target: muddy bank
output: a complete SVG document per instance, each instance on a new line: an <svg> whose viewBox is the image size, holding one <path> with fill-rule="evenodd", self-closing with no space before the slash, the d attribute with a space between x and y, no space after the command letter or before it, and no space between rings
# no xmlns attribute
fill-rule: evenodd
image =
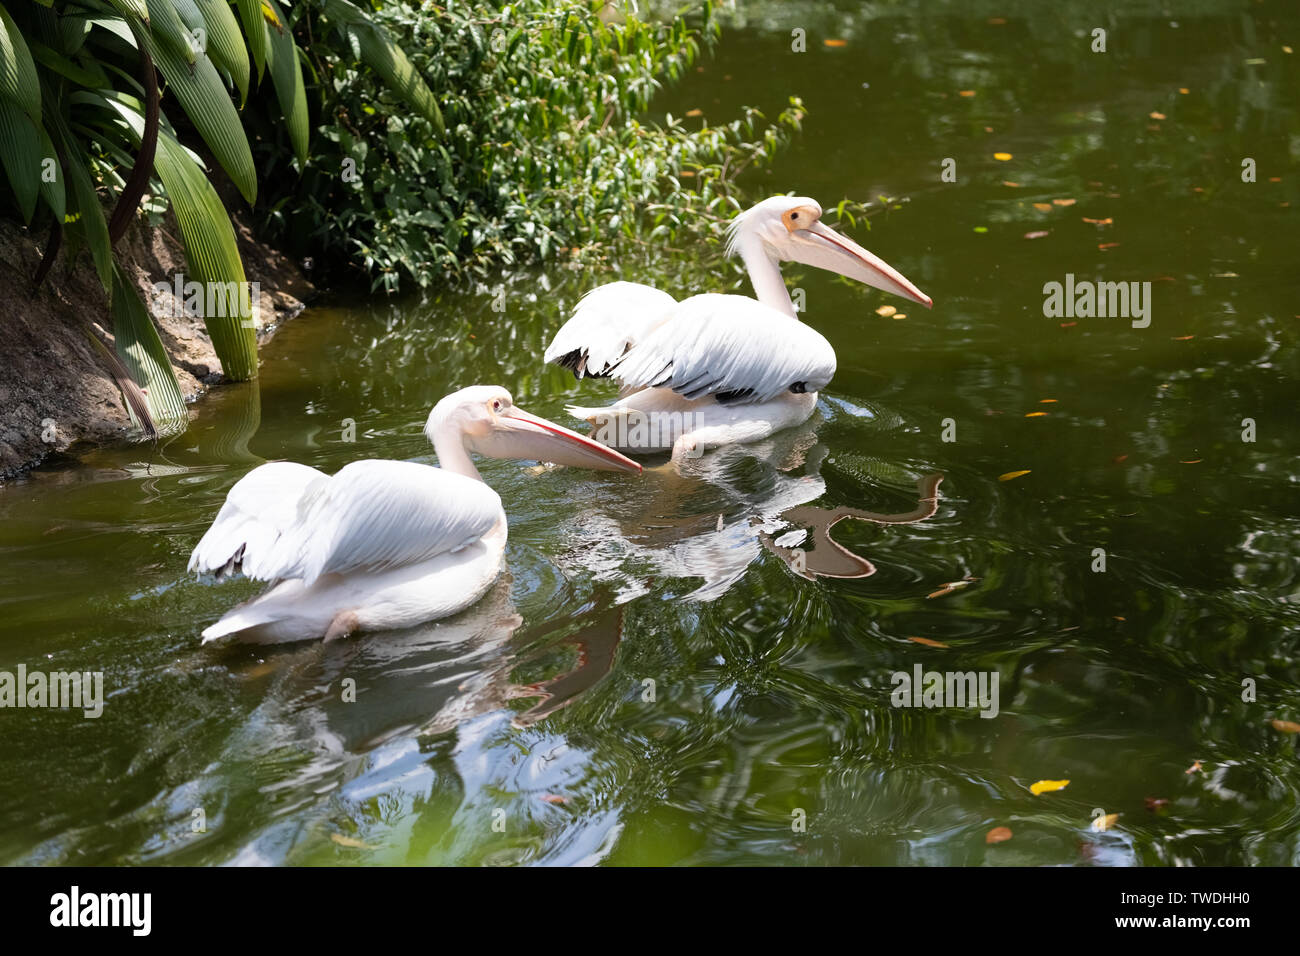
<svg viewBox="0 0 1300 956"><path fill-rule="evenodd" d="M86 251L70 260L66 247L40 289L32 291L31 278L41 260L46 235L32 234L18 224L0 220L0 381L0 479L11 477L48 456L87 443L98 444L129 439L134 435L121 395L86 327L111 349L113 342L107 299ZM151 227L137 220L117 246L118 255L149 305L187 401L193 401L222 379L221 368L202 320L178 309L158 307L154 283L172 281L187 270L176 224L170 213L160 226ZM299 313L314 290L294 263L254 239L242 216L235 214L235 227L248 281L260 283L260 306L255 313L260 344L281 324Z"/></svg>

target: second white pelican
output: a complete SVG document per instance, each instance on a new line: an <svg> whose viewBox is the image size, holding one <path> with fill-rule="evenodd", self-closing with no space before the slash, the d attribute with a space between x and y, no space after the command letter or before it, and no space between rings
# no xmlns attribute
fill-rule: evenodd
<svg viewBox="0 0 1300 956"><path fill-rule="evenodd" d="M736 295L702 294L678 302L665 292L641 284L619 281L588 291L545 352L545 360L569 369L578 377L611 377L622 383L622 397L609 407L569 407L568 412L595 425L595 438L634 454L671 451L676 458L726 444L759 441L779 430L802 423L813 413L818 391L830 382L836 367L835 352L824 337L800 321L779 269L780 261L794 261L825 269L930 307L933 301L883 260L821 222L822 208L809 197L774 196L737 215L730 226L728 252L742 258L758 299Z"/></svg>
<svg viewBox="0 0 1300 956"><path fill-rule="evenodd" d="M275 643L324 637L328 641L355 631L396 629L450 616L477 602L500 574L508 523L499 496L483 482L469 455L470 450L489 457L536 460L597 469L640 472L642 466L605 446L516 407L505 388L473 385L445 397L431 411L425 429L442 467L393 460L362 460L347 465L331 476L304 465L277 461L256 467L232 487L220 511L190 557L189 570L214 573L220 578L239 570L249 579L276 582L268 592L235 608L202 632L204 643L232 634L250 643Z"/></svg>

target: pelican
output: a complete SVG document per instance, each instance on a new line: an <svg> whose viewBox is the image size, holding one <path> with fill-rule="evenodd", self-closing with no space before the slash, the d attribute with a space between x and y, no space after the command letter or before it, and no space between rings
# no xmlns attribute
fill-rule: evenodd
<svg viewBox="0 0 1300 956"><path fill-rule="evenodd" d="M293 462L271 462L255 468L233 486L216 518L191 555L188 570L224 577L237 571L254 580L275 582L265 594L237 607L202 632L204 644L231 634L251 643L275 643L324 637L327 642L359 630L371 631L401 628L453 615L480 600L501 571L508 524L499 496L482 481L469 453L639 473L641 466L610 448L516 407L509 392L497 386L472 386L445 397L431 410L425 429L442 467L402 461L366 460L349 463L332 476Z"/></svg>
<svg viewBox="0 0 1300 956"><path fill-rule="evenodd" d="M571 370L577 378L615 378L622 387L620 400L607 407L568 406L567 412L594 425L596 438L609 445L634 453L672 452L674 459L694 457L715 446L758 441L807 420L815 408L818 391L830 382L836 367L835 351L821 334L800 322L780 272L780 261L795 261L837 273L932 308L932 300L886 262L821 222L822 208L809 197L776 196L738 214L730 225L727 252L741 257L757 298L705 293L677 302L669 294L642 284L618 281L587 292L545 352L545 360Z"/></svg>

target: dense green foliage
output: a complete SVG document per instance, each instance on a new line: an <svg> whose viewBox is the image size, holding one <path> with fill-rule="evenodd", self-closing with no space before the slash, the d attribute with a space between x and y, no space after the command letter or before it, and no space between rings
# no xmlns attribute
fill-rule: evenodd
<svg viewBox="0 0 1300 956"><path fill-rule="evenodd" d="M268 187L275 195L267 216L270 235L304 253L362 265L376 285L391 290L412 279L422 287L442 277L480 277L501 268L580 250L624 236L716 232L735 210L730 188L740 170L766 159L803 118L797 99L772 124L753 108L726 125L690 129L677 118L658 126L641 118L661 84L677 78L716 34L711 6L704 5L701 24L691 29L683 19L651 24L627 15L612 19L604 3L585 0L455 0L444 5L388 5L375 16L399 42L441 102L446 134L428 119L413 114L355 63L346 45L302 42L320 31L300 20L294 28L317 73L320 123L302 179L296 179L289 155L274 141L267 143Z"/></svg>
<svg viewBox="0 0 1300 956"><path fill-rule="evenodd" d="M147 433L182 428L188 416L164 347L138 293L115 259L113 250L147 195L165 198L175 212L187 260L187 279L236 292L216 310L201 314L227 377L242 380L256 375L256 341L244 271L230 221L200 157L185 145L169 117L184 118L247 202L256 200L258 183L244 122L230 94L246 103L254 77L269 73L277 100L269 109L284 120L294 153L306 157L308 120L299 54L276 0L238 0L237 10L224 0L46 0L36 3L7 1L0 8L0 155L9 189L6 200L27 225L48 231L43 262L33 280L40 285L65 243L74 254L87 248L107 295L118 357L114 368L128 400L128 409ZM356 49L355 63L368 62L413 111L436 123L437 105L404 56L361 9L344 0L316 0L316 13ZM104 198L114 203L111 216L104 215Z"/></svg>
<svg viewBox="0 0 1300 956"><path fill-rule="evenodd" d="M725 125L644 118L658 88L680 76L718 33L711 4L704 2L691 27L681 16L651 23L601 0L456 0L442 5L336 0L87 0L0 0L0 156L6 175L0 206L45 238L45 260L34 279L38 286L59 254L89 254L104 286L120 363L114 368L133 415L147 432L184 427L181 392L143 301L114 258L114 247L140 209L174 211L187 258L187 280L244 290L245 276L231 223L210 177L217 166L255 210L266 238L390 291L447 278L477 278L561 254L580 258L620 239L717 235L738 206L731 189L739 171L766 160L803 119L797 98L772 122L752 108ZM244 379L256 375L256 343L248 298L203 317L227 378Z"/></svg>

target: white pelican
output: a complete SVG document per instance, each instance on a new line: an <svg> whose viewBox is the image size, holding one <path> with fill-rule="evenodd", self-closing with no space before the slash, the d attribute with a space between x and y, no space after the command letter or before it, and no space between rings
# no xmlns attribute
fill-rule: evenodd
<svg viewBox="0 0 1300 956"><path fill-rule="evenodd" d="M449 616L477 602L500 574L508 523L499 496L481 480L468 452L494 457L537 460L591 468L640 472L642 466L607 447L514 406L510 393L501 387L473 386L444 397L431 411L425 429L442 467L401 461L365 460L349 463L332 476L300 464L279 461L258 466L233 486L217 517L192 553L188 570L216 573L219 578L238 570L251 579L276 582L265 594L231 610L203 633L204 643L232 634L252 643L272 643L324 637L328 641L358 630L391 630Z"/></svg>
<svg viewBox="0 0 1300 956"><path fill-rule="evenodd" d="M593 424L597 439L623 450L644 453L672 451L675 459L722 445L758 441L779 430L802 423L813 413L818 391L830 382L836 367L835 352L824 337L799 321L779 268L780 261L794 261L823 268L930 307L933 301L886 262L821 222L822 208L809 197L774 196L737 215L730 226L727 252L742 258L758 300L736 295L702 294L678 302L666 293L644 285L618 281L587 292L545 352L545 360L569 369L578 377L612 377L622 384L621 398L609 407L569 407L568 412Z"/></svg>

